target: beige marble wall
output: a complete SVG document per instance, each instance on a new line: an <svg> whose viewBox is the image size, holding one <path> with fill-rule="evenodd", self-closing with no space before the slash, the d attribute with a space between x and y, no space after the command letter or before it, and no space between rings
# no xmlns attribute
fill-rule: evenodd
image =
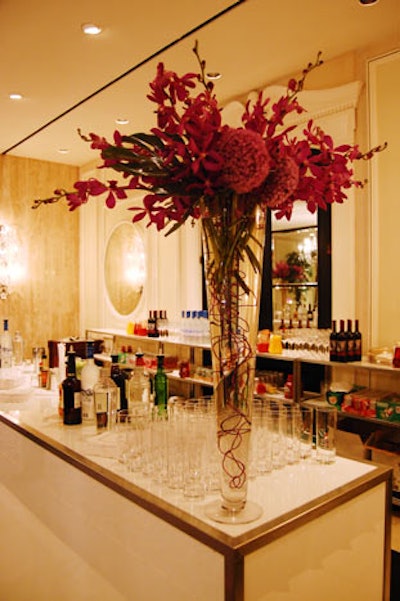
<svg viewBox="0 0 400 601"><path fill-rule="evenodd" d="M49 196L56 187L69 187L79 177L77 168L59 164L9 156L0 156L0 224L15 225L20 239L23 262L26 267L25 277L6 300L0 300L0 319L8 318L12 334L17 329L21 330L25 341L26 355L29 359L31 346L46 346L49 339L78 334L79 310L79 213L70 213L64 203L52 206L44 206L36 210L31 209L33 199Z"/></svg>

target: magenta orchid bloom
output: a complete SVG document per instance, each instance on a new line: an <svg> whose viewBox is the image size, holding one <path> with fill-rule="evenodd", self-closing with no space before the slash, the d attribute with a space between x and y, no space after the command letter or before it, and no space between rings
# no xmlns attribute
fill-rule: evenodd
<svg viewBox="0 0 400 601"><path fill-rule="evenodd" d="M352 163L357 160L370 158L386 146L377 147L363 154L357 146L343 145L336 147L331 137L310 121L304 130L302 140L291 136L294 126L284 127L285 118L291 113L304 111L297 97L309 72L323 63L319 57L304 70L299 80L290 79L286 93L273 104L260 93L254 104L247 103L242 118L243 127L233 128L222 124L222 110L218 105L213 84L205 79L205 61L200 59L196 43L194 50L200 66L200 73L190 73L180 76L159 64L147 98L156 105L157 125L148 133L138 133L127 136L115 131L113 143L94 133L85 138L94 150L99 150L103 161L101 168L109 168L123 175L123 184L113 180L103 183L94 178L74 184L74 191L56 190L51 198L35 201L34 207L66 198L70 210L75 210L91 198L104 195L107 208L114 208L119 200L126 199L130 190L143 190L144 195L141 206L131 206L134 223L144 219L159 230L171 226L169 231L173 231L188 219L200 219L205 212L218 210L218 199L236 198L237 210L246 213L253 210L256 204L274 211L278 218L285 216L290 219L294 201L305 201L309 211L313 212L330 204L344 202L348 188L362 186L364 182L354 179ZM195 92L200 83L201 91Z"/></svg>

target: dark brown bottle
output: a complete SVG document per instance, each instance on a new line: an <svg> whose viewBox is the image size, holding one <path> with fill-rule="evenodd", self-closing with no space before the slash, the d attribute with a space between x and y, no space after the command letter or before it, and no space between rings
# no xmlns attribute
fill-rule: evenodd
<svg viewBox="0 0 400 601"><path fill-rule="evenodd" d="M340 319L340 325L339 330L337 334L336 355L336 360L339 362L347 362L347 336L345 331L344 320Z"/></svg>
<svg viewBox="0 0 400 601"><path fill-rule="evenodd" d="M81 398L81 384L76 375L76 369L75 352L71 346L67 354L66 377L62 383L63 409L63 423L66 425L74 425L82 423Z"/></svg>
<svg viewBox="0 0 400 601"><path fill-rule="evenodd" d="M357 318L355 321L355 329L353 335L354 361L361 361L362 359L362 335L360 331L359 330L359 321Z"/></svg>
<svg viewBox="0 0 400 601"><path fill-rule="evenodd" d="M347 322L346 341L346 345L347 355L346 360L351 362L355 360L354 357L354 337L352 329L352 320L348 319Z"/></svg>
<svg viewBox="0 0 400 601"><path fill-rule="evenodd" d="M111 357L112 362L110 376L113 381L117 385L119 393L118 392L119 399L117 402L117 408L125 411L128 407L126 393L126 382L128 378L127 374L121 370L118 364L118 354L112 354Z"/></svg>
<svg viewBox="0 0 400 601"><path fill-rule="evenodd" d="M331 332L330 337L329 351L330 361L337 361L337 335L336 320L332 320L332 328Z"/></svg>
<svg viewBox="0 0 400 601"><path fill-rule="evenodd" d="M157 315L156 311L149 311L149 317L147 323L147 336L150 337L159 337L159 333L157 325Z"/></svg>

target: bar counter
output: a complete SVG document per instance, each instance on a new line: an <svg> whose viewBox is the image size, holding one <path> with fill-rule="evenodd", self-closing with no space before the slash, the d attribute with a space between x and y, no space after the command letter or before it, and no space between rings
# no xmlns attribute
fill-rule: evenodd
<svg viewBox="0 0 400 601"><path fill-rule="evenodd" d="M217 497L209 495L202 501L187 501L181 494L142 475L131 473L100 445L94 426L64 426L58 415L56 392L34 389L27 399L0 397L0 417L1 555L0 598L15 601L90 601L260 601L357 601L389 601L391 470L385 467L338 457L333 465L319 465L311 459L251 480L248 498L262 505L262 517L253 523L228 525L213 522L205 516L204 505Z"/></svg>

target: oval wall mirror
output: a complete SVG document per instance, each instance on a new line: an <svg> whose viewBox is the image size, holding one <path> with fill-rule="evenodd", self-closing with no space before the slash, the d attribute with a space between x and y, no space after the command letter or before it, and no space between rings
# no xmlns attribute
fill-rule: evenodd
<svg viewBox="0 0 400 601"><path fill-rule="evenodd" d="M146 277L146 264L144 240L139 227L130 222L122 222L116 226L111 233L106 246L105 259L105 283L108 296L113 308L121 315L125 316L131 314L138 305L143 294Z"/></svg>

